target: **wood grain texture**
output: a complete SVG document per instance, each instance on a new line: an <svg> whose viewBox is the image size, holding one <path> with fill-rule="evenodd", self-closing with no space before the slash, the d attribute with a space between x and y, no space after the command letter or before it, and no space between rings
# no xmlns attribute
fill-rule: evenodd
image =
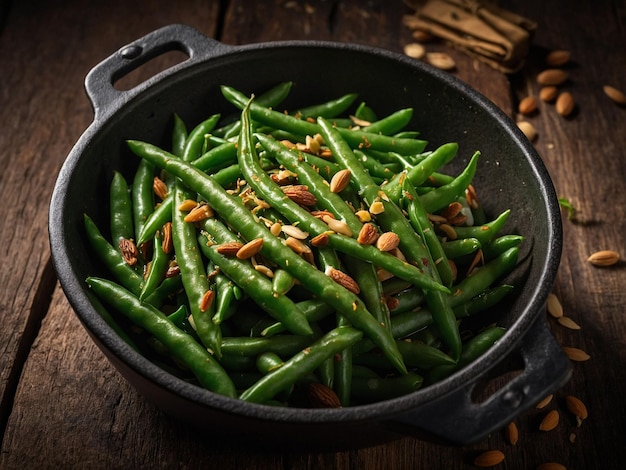
<svg viewBox="0 0 626 470"><path fill-rule="evenodd" d="M399 469L470 469L473 458L484 449L501 449L507 457L503 469L530 469L545 461L557 461L570 468L611 469L626 458L626 452L617 436L626 436L626 382L621 371L626 363L625 341L626 264L606 269L590 267L585 258L598 249L616 249L626 258L625 178L626 108L617 106L602 94L601 86L608 83L626 91L624 55L626 12L623 2L603 0L569 9L559 2L509 0L501 4L538 21L539 27L526 69L512 77L505 76L441 43L428 44L429 49L449 52L457 62L455 74L482 92L516 120L515 101L540 90L533 77L544 68L543 58L549 49L571 50L570 80L563 88L573 93L578 109L569 120L556 115L552 104L540 103L539 112L528 118L540 133L535 145L549 170L558 193L574 202L585 225L564 220L564 252L555 290L567 314L583 327L578 331L568 330L551 320L550 325L561 345L582 348L592 356L588 362L574 364L573 377L544 410L532 409L516 421L521 433L518 445L510 446L500 432L475 445L456 449L409 438L374 447L336 452L297 452L280 446L262 451L216 443L157 410L124 381L90 340L52 277L46 231L47 207L55 175L69 150L93 117L83 91L83 79L88 70L121 46L164 24L185 22L229 44L288 39L316 39L359 42L400 52L404 44L413 40L400 20L407 11L400 1L276 1L184 2L184 7L174 2L74 2L14 2L5 19L0 40L0 67L11 72L0 74L0 161L2 165L0 241L11 268L0 271L0 290L0 396L6 423L0 456L0 468L120 468ZM590 416L579 428L563 402L569 393L584 400ZM552 408L562 413L560 425L550 433L537 430L541 418ZM148 68L137 77L148 76L155 70Z"/></svg>

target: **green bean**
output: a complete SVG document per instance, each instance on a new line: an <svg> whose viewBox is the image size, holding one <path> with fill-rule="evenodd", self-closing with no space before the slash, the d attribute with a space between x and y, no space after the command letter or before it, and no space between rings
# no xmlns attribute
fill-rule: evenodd
<svg viewBox="0 0 626 470"><path fill-rule="evenodd" d="M217 241L218 245L209 246L211 241L203 234L199 235L199 245L202 252L230 278L239 286L264 310L271 316L281 322L286 329L295 334L304 335L311 335L312 331L307 319L294 302L285 295L275 295L272 287L272 283L267 277L256 270L249 261L223 255L217 251L219 244L236 241L237 237L229 231L227 227L215 218L210 218L203 221L202 228Z"/></svg>
<svg viewBox="0 0 626 470"><path fill-rule="evenodd" d="M404 154L413 154L421 152L426 147L426 142L418 139L397 139L393 137L341 128L337 128L338 132L354 147L363 147L396 152ZM251 118L274 128L281 129L301 135L316 135L319 131L319 125L303 120L251 103L250 108ZM246 96L230 87L222 86L221 90L226 99L242 111L250 100Z"/></svg>
<svg viewBox="0 0 626 470"><path fill-rule="evenodd" d="M454 260L473 253L481 249L481 243L478 239L471 237L466 238L461 238L454 240L441 241L441 245L445 253L448 258Z"/></svg>
<svg viewBox="0 0 626 470"><path fill-rule="evenodd" d="M375 377L363 378L359 376L354 376L352 380L353 382L352 395L361 402L374 402L392 399L401 396L414 392L420 389L423 383L423 377L417 374L411 372L403 376L397 377Z"/></svg>
<svg viewBox="0 0 626 470"><path fill-rule="evenodd" d="M417 308L424 303L425 299L423 292L419 289L414 287L413 288L407 289L393 296L392 297L394 306L390 310L391 315L395 315L413 310Z"/></svg>
<svg viewBox="0 0 626 470"><path fill-rule="evenodd" d="M426 211L430 213L433 213L446 207L458 197L463 195L473 178L476 171L479 156L481 152L475 152L465 169L451 182L443 186L437 188L423 195L419 198Z"/></svg>
<svg viewBox="0 0 626 470"><path fill-rule="evenodd" d="M310 323L316 322L321 320L333 313L334 311L333 307L326 303L317 299L311 299L298 302L297 305L298 309L303 312L304 315ZM270 337L283 332L286 330L282 323L277 322L268 325L263 328L260 333L260 336L266 337Z"/></svg>
<svg viewBox="0 0 626 470"><path fill-rule="evenodd" d="M133 179L131 195L132 201L134 228L134 237L139 247L140 234L147 219L154 210L154 193L153 189L154 167L148 161L142 160L139 163Z"/></svg>
<svg viewBox="0 0 626 470"><path fill-rule="evenodd" d="M505 251L510 248L519 246L524 240L524 237L520 235L509 234L503 235L490 241L482 248L483 254L485 260L490 260L494 258Z"/></svg>
<svg viewBox="0 0 626 470"><path fill-rule="evenodd" d="M142 300L149 296L160 284L165 277L169 265L170 255L164 251L163 244L163 235L161 231L157 231L154 238L152 260L147 265L147 273L145 276L145 282L139 297Z"/></svg>
<svg viewBox="0 0 626 470"><path fill-rule="evenodd" d="M353 93L349 93L341 96L339 98L322 103L297 109L294 115L301 119L311 118L316 119L319 115L327 118L333 118L345 112L350 107L357 97L357 94ZM264 104L255 99L255 103L265 106Z"/></svg>
<svg viewBox="0 0 626 470"><path fill-rule="evenodd" d="M172 133L172 154L182 158L185 146L188 136L188 132L184 121L176 114L174 114L174 121Z"/></svg>
<svg viewBox="0 0 626 470"><path fill-rule="evenodd" d="M495 326L486 329L475 336L464 344L462 353L457 364L440 366L434 368L429 372L428 379L428 383L434 383L441 380L464 367L477 359L487 351L503 336L506 331L504 328Z"/></svg>
<svg viewBox="0 0 626 470"><path fill-rule="evenodd" d="M293 286L295 282L295 278L289 273L283 269L278 269L274 271L274 276L272 280L272 289L275 295L286 295Z"/></svg>
<svg viewBox="0 0 626 470"><path fill-rule="evenodd" d="M455 314L457 318L463 318L471 316L486 310L499 303L504 297L508 295L514 290L514 286L506 284L502 284L485 290L468 301L459 305L454 307Z"/></svg>
<svg viewBox="0 0 626 470"><path fill-rule="evenodd" d="M220 271L214 275L215 291L215 300L216 304L215 313L212 319L213 322L219 324L231 317L235 312L233 307L236 300L236 290L237 286L225 275Z"/></svg>
<svg viewBox="0 0 626 470"><path fill-rule="evenodd" d="M160 285L155 288L150 295L146 296L143 302L151 305L157 308L160 308L168 298L183 289L182 278L179 274L172 277L167 277L162 281Z"/></svg>
<svg viewBox="0 0 626 470"><path fill-rule="evenodd" d="M355 117L358 119L370 122L374 122L378 120L378 118L374 110L364 102L361 102L355 111Z"/></svg>
<svg viewBox="0 0 626 470"><path fill-rule="evenodd" d="M397 342L398 348L403 356L406 365L410 368L416 368L422 370L427 370L434 367L444 365L452 365L457 364L455 360L436 347L430 346L418 341L398 340ZM376 369L381 369L389 371L390 367L388 361L380 353L373 351L354 356L354 363L367 366Z"/></svg>
<svg viewBox="0 0 626 470"><path fill-rule="evenodd" d="M212 297L213 292L209 288L209 283L203 260L198 245L195 228L192 224L185 221L185 214L177 209L184 200L194 197L192 193L184 187L182 182L177 181L173 190L172 229L172 238L177 261L181 274L186 294L189 300L189 305L194 326L203 344L219 358L221 354L220 350L221 342L221 329L212 320L215 310L215 306Z"/></svg>
<svg viewBox="0 0 626 470"><path fill-rule="evenodd" d="M116 246L121 239L125 239L129 240L134 238L134 227L132 215L132 203L129 188L127 182L121 173L115 171L113 177L110 187L110 222L111 240Z"/></svg>
<svg viewBox="0 0 626 470"><path fill-rule="evenodd" d="M202 386L216 393L232 397L236 397L236 391L229 376L215 359L192 337L175 326L168 318L155 308L142 302L130 292L122 287L110 281L94 277L88 277L87 283L97 296L104 300L136 324L150 333L168 348L169 352L190 369L194 374Z"/></svg>
<svg viewBox="0 0 626 470"><path fill-rule="evenodd" d="M216 147L212 148L195 159L192 163L195 167L203 171L210 172L212 173L226 166L236 163L237 159L237 155L236 144L232 142L227 142Z"/></svg>
<svg viewBox="0 0 626 470"><path fill-rule="evenodd" d="M205 137L216 125L219 120L220 116L219 114L214 114L196 126L189 134L186 140L181 157L182 161L190 162L198 158L202 155L202 151L205 141Z"/></svg>
<svg viewBox="0 0 626 470"><path fill-rule="evenodd" d="M454 227L456 234L459 238L476 238L481 244L481 246L485 245L497 235L501 231L507 220L512 210L508 209L503 212L494 220L482 225L469 227L460 226Z"/></svg>
<svg viewBox="0 0 626 470"><path fill-rule="evenodd" d="M413 114L413 108L406 108L397 111L383 118L377 120L362 128L362 131L370 133L378 133L386 135L391 135L400 131L410 122Z"/></svg>
<svg viewBox="0 0 626 470"><path fill-rule="evenodd" d="M363 332L350 327L340 327L332 330L305 349L294 355L279 368L275 369L266 375L252 386L241 393L240 398L245 401L263 403L271 399L280 391L312 372L325 360L346 348L350 347L362 338Z"/></svg>
<svg viewBox="0 0 626 470"><path fill-rule="evenodd" d="M84 214L84 225L88 240L95 254L113 276L117 282L134 294L139 295L143 287L143 278L125 262L120 252L116 249L108 242L92 219L86 214Z"/></svg>
<svg viewBox="0 0 626 470"><path fill-rule="evenodd" d="M223 337L221 347L223 354L229 356L239 356L256 357L260 354L268 352L274 353L281 357L289 357L309 347L315 339L312 335L308 336L296 335L278 335L270 338L254 337Z"/></svg>

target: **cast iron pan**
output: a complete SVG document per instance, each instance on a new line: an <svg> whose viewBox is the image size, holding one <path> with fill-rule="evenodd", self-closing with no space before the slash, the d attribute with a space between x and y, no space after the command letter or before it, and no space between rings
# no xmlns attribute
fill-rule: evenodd
<svg viewBox="0 0 626 470"><path fill-rule="evenodd" d="M501 427L560 386L569 378L569 362L548 330L543 307L555 279L561 252L561 222L558 204L549 175L535 151L511 120L487 99L451 75L396 53L357 45L319 42L276 42L233 47L221 44L184 25L173 25L162 28L119 50L94 68L86 77L86 91L94 107L95 119L73 148L60 172L51 202L49 224L51 251L62 288L83 325L112 363L135 388L167 413L218 435L248 437L258 443L267 441L338 447L368 445L406 434L457 444L472 443ZM86 276L103 273L90 254L82 232L82 213L89 213L101 227L107 227L107 190L113 170L120 170L130 179L138 161L125 147L126 138L144 140L168 148L173 114L177 112L190 127L216 111L226 116L235 112L220 95L219 86L225 83L247 93L260 92L286 79L295 82L285 107L317 103L352 92L383 115L411 105L415 113L409 128L419 130L431 149L444 142L457 141L461 150L448 171L456 175L476 149L483 155L474 184L488 213L495 216L508 207L514 210L504 230L526 236L521 266L509 281L523 286L511 301L485 318L509 329L505 335L485 356L445 380L404 397L370 405L327 410L268 407L225 398L178 379L134 351L116 335L93 306L98 304L84 284ZM114 89L113 82L150 59L172 50L184 51L190 58L125 92ZM508 372L509 380L478 402L474 396L484 381L498 370Z"/></svg>

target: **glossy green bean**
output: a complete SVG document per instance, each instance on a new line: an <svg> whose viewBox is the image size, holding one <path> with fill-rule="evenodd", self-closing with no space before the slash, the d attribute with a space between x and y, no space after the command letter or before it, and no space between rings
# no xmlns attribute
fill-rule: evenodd
<svg viewBox="0 0 626 470"><path fill-rule="evenodd" d="M149 216L154 210L155 201L153 188L154 168L149 162L142 160L139 163L133 179L131 195L132 199L134 230L134 238L139 246L140 234Z"/></svg>
<svg viewBox="0 0 626 470"><path fill-rule="evenodd" d="M417 391L422 387L423 381L423 377L415 373L411 372L403 376L397 377L366 377L354 376L352 380L353 385L352 390L352 395L360 402L369 403L392 399Z"/></svg>
<svg viewBox="0 0 626 470"><path fill-rule="evenodd" d="M110 186L109 196L110 212L110 227L112 244L117 247L120 240L125 239L129 240L134 238L134 225L133 221L131 196L127 182L123 175L119 172L115 171Z"/></svg>

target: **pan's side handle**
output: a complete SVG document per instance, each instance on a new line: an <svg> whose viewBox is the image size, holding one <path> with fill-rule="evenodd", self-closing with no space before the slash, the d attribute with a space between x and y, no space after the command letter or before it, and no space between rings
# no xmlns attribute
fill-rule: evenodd
<svg viewBox="0 0 626 470"><path fill-rule="evenodd" d="M206 58L218 55L222 52L233 48L206 36L194 28L186 25L174 24L158 29L124 46L94 67L87 75L85 81L85 90L92 104L96 119L114 107L115 103L127 101L150 85L152 81L174 73ZM149 61L161 55L173 51L180 51L187 55L188 59L165 70L129 90L118 90L113 86L117 80Z"/></svg>
<svg viewBox="0 0 626 470"><path fill-rule="evenodd" d="M426 433L453 444L464 445L476 442L493 432L504 427L516 416L533 406L547 395L557 390L569 379L571 372L571 363L552 335L544 317L539 317L522 339L520 354L524 363L524 370L482 403L473 403L471 396L477 381L420 407L418 411L408 413L394 418L395 422L412 428L419 433Z"/></svg>

